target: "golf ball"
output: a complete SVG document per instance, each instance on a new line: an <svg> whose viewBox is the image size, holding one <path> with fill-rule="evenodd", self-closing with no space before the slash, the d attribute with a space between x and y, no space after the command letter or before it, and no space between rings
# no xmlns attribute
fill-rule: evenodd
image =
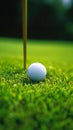
<svg viewBox="0 0 73 130"><path fill-rule="evenodd" d="M47 72L45 66L43 64L36 62L37 63L32 63L28 68L27 73L28 77L33 81L40 81L44 79L45 79Z"/></svg>

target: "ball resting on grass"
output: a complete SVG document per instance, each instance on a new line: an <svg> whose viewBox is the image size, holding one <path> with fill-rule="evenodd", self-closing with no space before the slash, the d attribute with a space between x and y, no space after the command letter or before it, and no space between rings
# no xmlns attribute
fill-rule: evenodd
<svg viewBox="0 0 73 130"><path fill-rule="evenodd" d="M27 73L28 77L33 81L41 81L45 79L47 72L45 66L43 64L36 62L37 63L32 63L28 68Z"/></svg>

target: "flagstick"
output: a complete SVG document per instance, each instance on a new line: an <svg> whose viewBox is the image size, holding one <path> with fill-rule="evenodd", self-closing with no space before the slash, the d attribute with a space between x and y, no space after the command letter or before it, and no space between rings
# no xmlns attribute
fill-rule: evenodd
<svg viewBox="0 0 73 130"><path fill-rule="evenodd" d="M24 69L26 69L27 55L27 0L22 0L22 8L23 12L22 10L23 23L23 50L24 64Z"/></svg>

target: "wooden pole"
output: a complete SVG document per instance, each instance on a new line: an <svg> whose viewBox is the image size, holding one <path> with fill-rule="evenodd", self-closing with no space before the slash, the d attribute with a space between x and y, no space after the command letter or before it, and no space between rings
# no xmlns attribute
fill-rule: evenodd
<svg viewBox="0 0 73 130"><path fill-rule="evenodd" d="M23 50L24 64L24 69L26 69L27 57L27 0L22 0L22 14L23 28Z"/></svg>

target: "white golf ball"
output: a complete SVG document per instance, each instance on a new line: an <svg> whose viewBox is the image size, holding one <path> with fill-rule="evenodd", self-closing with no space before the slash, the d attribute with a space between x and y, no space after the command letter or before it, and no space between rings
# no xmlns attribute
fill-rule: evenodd
<svg viewBox="0 0 73 130"><path fill-rule="evenodd" d="M33 63L28 67L27 74L29 78L33 81L40 81L44 79L45 79L47 72L45 66L43 64L36 62L38 63Z"/></svg>

